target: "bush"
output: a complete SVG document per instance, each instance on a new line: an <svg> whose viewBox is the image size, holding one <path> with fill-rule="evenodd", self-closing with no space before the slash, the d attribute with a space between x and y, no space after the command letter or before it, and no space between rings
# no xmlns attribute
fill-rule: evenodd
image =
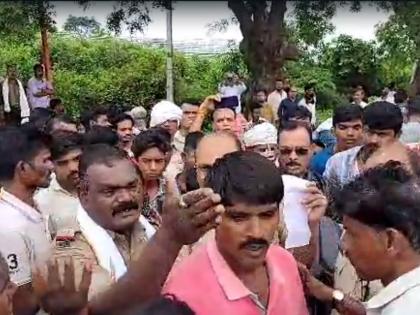
<svg viewBox="0 0 420 315"><path fill-rule="evenodd" d="M54 84L57 94L63 101L71 114L76 115L85 109L100 106L112 105L133 107L140 105L148 108L158 101L166 98L166 54L163 49L149 47L126 41L112 38L97 40L82 40L61 34L55 34L51 41L51 51L53 63L54 79ZM200 103L207 95L215 93L219 82L229 67L229 55L220 55L212 57L195 55L189 56L179 53L174 54L174 73L175 101L179 104L185 101L189 102ZM32 66L40 60L40 44L38 39L31 44L4 43L0 49L0 65L5 73L6 65L11 62L17 63L21 78L24 83L33 75Z"/></svg>

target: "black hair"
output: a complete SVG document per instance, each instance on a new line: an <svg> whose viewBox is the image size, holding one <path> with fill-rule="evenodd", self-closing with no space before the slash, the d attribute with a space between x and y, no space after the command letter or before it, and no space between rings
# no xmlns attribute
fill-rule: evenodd
<svg viewBox="0 0 420 315"><path fill-rule="evenodd" d="M90 122L92 118L92 112L88 110L84 111L83 111L80 116L80 121L83 126L87 132L90 128Z"/></svg>
<svg viewBox="0 0 420 315"><path fill-rule="evenodd" d="M138 313L135 315L195 315L195 312L184 302L179 300L173 295L165 295L153 301L148 304Z"/></svg>
<svg viewBox="0 0 420 315"><path fill-rule="evenodd" d="M61 116L56 116L51 118L48 122L45 129L46 133L50 134L50 135L55 132L55 126L59 123L72 124L77 125L77 123L74 119L67 115L59 115Z"/></svg>
<svg viewBox="0 0 420 315"><path fill-rule="evenodd" d="M125 160L129 161L125 151L119 149L115 147L105 144L99 143L101 144L95 144L84 147L83 152L80 158L79 167L79 173L81 178L85 176L89 167L96 164L111 166L113 162L118 161Z"/></svg>
<svg viewBox="0 0 420 315"><path fill-rule="evenodd" d="M403 89L397 89L394 95L394 100L396 104L400 104L406 102L408 98L408 96L407 92Z"/></svg>
<svg viewBox="0 0 420 315"><path fill-rule="evenodd" d="M151 128L142 132L138 135L135 138L132 145L132 151L136 159L147 150L152 148L156 148L160 151L165 154L169 153L172 149L171 144L171 137L168 131L158 127L154 127L156 128Z"/></svg>
<svg viewBox="0 0 420 315"><path fill-rule="evenodd" d="M196 132L192 132L190 133L185 137L184 152L188 152L195 151L197 148L199 141L204 137L204 133L200 132L202 131L198 131Z"/></svg>
<svg viewBox="0 0 420 315"><path fill-rule="evenodd" d="M315 87L316 86L312 83L309 83L304 86L304 91L307 91Z"/></svg>
<svg viewBox="0 0 420 315"><path fill-rule="evenodd" d="M267 92L267 90L263 87L257 87L254 91L254 95L258 94L260 92L264 92L265 95L269 94Z"/></svg>
<svg viewBox="0 0 420 315"><path fill-rule="evenodd" d="M105 115L108 116L108 111L104 108L101 107L96 109L91 113L90 119L94 121L98 121L96 120L100 117L99 116Z"/></svg>
<svg viewBox="0 0 420 315"><path fill-rule="evenodd" d="M59 98L54 98L49 101L49 107L53 110L58 106L62 104L62 100Z"/></svg>
<svg viewBox="0 0 420 315"><path fill-rule="evenodd" d="M333 125L335 128L337 124L342 123L349 122L357 120L362 120L363 112L362 108L360 106L353 104L349 104L347 105L339 106L334 109L333 116Z"/></svg>
<svg viewBox="0 0 420 315"><path fill-rule="evenodd" d="M206 186L210 188L221 197L221 203L226 206L231 206L239 202L243 202L255 205L262 205L274 203L280 203L283 198L284 189L280 170L269 160L257 153L249 151L237 151L226 155L216 161L212 168L211 167L206 178Z"/></svg>
<svg viewBox="0 0 420 315"><path fill-rule="evenodd" d="M43 65L38 63L39 64L36 64L33 66L33 70L34 72L38 70L38 69L42 69L43 71Z"/></svg>
<svg viewBox="0 0 420 315"><path fill-rule="evenodd" d="M300 105L302 106L297 106L297 107L292 116L289 116L288 119L309 119L310 122L312 118L312 114L309 110L309 109L304 106Z"/></svg>
<svg viewBox="0 0 420 315"><path fill-rule="evenodd" d="M135 125L134 119L128 114L124 113L120 113L113 117L112 118L111 123L114 129L117 129L117 127L120 122L128 120L131 121L133 126Z"/></svg>
<svg viewBox="0 0 420 315"><path fill-rule="evenodd" d="M99 144L97 143L107 144L111 146L117 146L119 139L117 133L109 127L101 126L92 126L84 135L83 140L84 144L86 145Z"/></svg>
<svg viewBox="0 0 420 315"><path fill-rule="evenodd" d="M295 121L291 120L293 121L283 121L279 129L278 136L279 142L280 140L280 136L282 132L287 131L293 131L298 129L301 128L305 129L307 131L311 144L313 141L312 135L312 131L311 129L306 123L299 121Z"/></svg>
<svg viewBox="0 0 420 315"><path fill-rule="evenodd" d="M52 136L51 145L50 147L52 160L56 160L62 157L72 151L78 149L82 149L82 137L79 133L67 131L59 131Z"/></svg>
<svg viewBox="0 0 420 315"><path fill-rule="evenodd" d="M31 111L29 118L29 123L33 125L36 128L41 131L45 130L46 126L50 119L54 116L54 112L46 108L36 108Z"/></svg>
<svg viewBox="0 0 420 315"><path fill-rule="evenodd" d="M40 151L41 150L49 147L50 143L50 139L48 136L32 126L25 126L19 127L4 127L0 128L0 181L6 181L13 180L16 167L19 162L31 162Z"/></svg>
<svg viewBox="0 0 420 315"><path fill-rule="evenodd" d="M379 101L371 104L363 109L363 124L372 130L381 130L392 129L397 136L400 133L403 122L403 118L401 110L397 105L387 102L383 101Z"/></svg>
<svg viewBox="0 0 420 315"><path fill-rule="evenodd" d="M393 228L401 232L409 241L412 247L418 252L420 252L420 189L417 177L409 172L400 162L391 161L383 165L370 169L349 183L345 185L334 194L334 207L339 214L347 216L373 228L380 229Z"/></svg>

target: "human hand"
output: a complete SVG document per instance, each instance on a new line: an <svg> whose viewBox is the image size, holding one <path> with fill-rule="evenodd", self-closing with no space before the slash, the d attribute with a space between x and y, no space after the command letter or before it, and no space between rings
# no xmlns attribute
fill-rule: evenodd
<svg viewBox="0 0 420 315"><path fill-rule="evenodd" d="M202 188L183 195L181 199L176 197L170 193L165 195L165 202L163 208L161 229L165 229L178 244L187 245L192 244L199 240L201 236L211 229L216 227L218 223L218 217L224 210L223 206L219 204L221 200L219 195L214 193L210 188Z"/></svg>
<svg viewBox="0 0 420 315"><path fill-rule="evenodd" d="M203 107L210 111L214 111L215 109L215 103L220 102L221 100L221 95L219 94L215 94L217 95L213 95L207 96L201 105L201 107Z"/></svg>
<svg viewBox="0 0 420 315"><path fill-rule="evenodd" d="M327 302L331 302L333 298L332 292L335 291L314 277L307 268L304 264L298 262L298 269L303 286L306 294L314 297L322 301Z"/></svg>
<svg viewBox="0 0 420 315"><path fill-rule="evenodd" d="M90 265L86 265L84 268L81 280L78 286L75 285L74 268L73 259L69 259L65 262L64 271L64 276L62 281L59 273L59 269L57 261L53 262L50 261L47 265L47 280L42 276L40 270L36 267L32 272L32 285L36 296L41 306L48 314L57 315L78 315L87 313L88 293L91 282L92 269Z"/></svg>
<svg viewBox="0 0 420 315"><path fill-rule="evenodd" d="M308 211L308 222L311 227L317 226L322 218L325 214L328 204L327 199L320 189L314 183L310 183L307 187L305 191L306 197L302 202Z"/></svg>

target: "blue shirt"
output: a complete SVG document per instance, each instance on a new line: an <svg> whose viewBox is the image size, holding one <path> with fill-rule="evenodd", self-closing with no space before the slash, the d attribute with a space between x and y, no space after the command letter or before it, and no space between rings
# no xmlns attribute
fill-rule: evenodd
<svg viewBox="0 0 420 315"><path fill-rule="evenodd" d="M319 152L311 159L310 166L310 170L317 176L322 177L323 174L325 170L326 164L330 157L334 155L334 145L331 145Z"/></svg>

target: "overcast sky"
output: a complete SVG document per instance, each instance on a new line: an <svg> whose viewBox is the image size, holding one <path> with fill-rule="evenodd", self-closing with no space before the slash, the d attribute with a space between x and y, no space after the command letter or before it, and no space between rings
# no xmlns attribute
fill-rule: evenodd
<svg viewBox="0 0 420 315"><path fill-rule="evenodd" d="M238 26L232 26L224 33L217 33L209 35L207 25L222 18L228 18L232 15L227 6L227 2L219 1L201 1L197 2L181 1L175 2L175 9L173 13L173 37L175 41L209 38L219 38L240 40L242 37ZM375 25L379 23L384 22L388 19L389 13L377 10L376 8L370 6L365 2L361 11L357 13L351 13L348 8L340 8L332 21L336 29L332 37L342 34L346 34L360 39L369 40L374 38ZM56 18L58 27L61 28L69 15L82 16L92 16L104 26L106 22L106 17L113 9L114 2L110 1L93 1L90 7L85 11L72 1L53 1L57 14ZM153 9L151 12L152 23L148 26L143 34L138 34L138 37L155 38L166 38L166 17L165 12L160 9ZM122 34L128 36L127 31Z"/></svg>

